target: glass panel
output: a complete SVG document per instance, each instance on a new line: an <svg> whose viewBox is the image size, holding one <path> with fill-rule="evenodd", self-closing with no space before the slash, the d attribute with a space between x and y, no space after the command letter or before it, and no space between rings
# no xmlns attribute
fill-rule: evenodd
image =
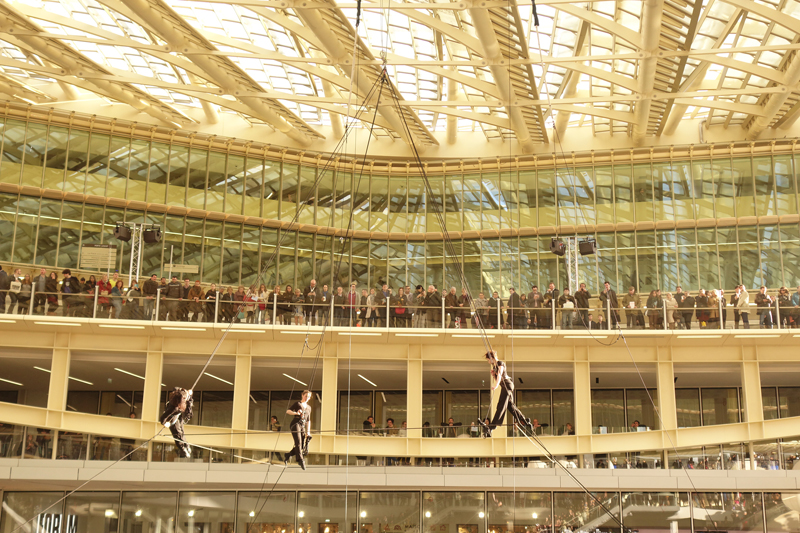
<svg viewBox="0 0 800 533"><path fill-rule="evenodd" d="M170 157L170 161L168 181L169 185L168 192L169 196L167 200L168 205L183 206L186 204L186 199L188 180L189 149L183 146L173 145Z"/></svg>
<svg viewBox="0 0 800 533"><path fill-rule="evenodd" d="M24 162L22 178L22 184L38 187L42 182L42 170L46 153L47 129L47 125L33 124L28 124L27 138L24 147Z"/></svg>
<svg viewBox="0 0 800 533"><path fill-rule="evenodd" d="M759 237L758 227L738 227L739 253L741 268L742 284L750 291L758 289L762 284L758 243Z"/></svg>
<svg viewBox="0 0 800 533"><path fill-rule="evenodd" d="M555 178L553 170L546 169L538 171L538 226L554 226L558 225L556 208L556 187Z"/></svg>
<svg viewBox="0 0 800 533"><path fill-rule="evenodd" d="M409 178L408 210L409 214L408 227L408 231L414 233L426 232L426 203L427 191L422 180L415 178Z"/></svg>
<svg viewBox="0 0 800 533"><path fill-rule="evenodd" d="M552 523L552 498L550 492L489 492L487 496L487 517L488 531L495 533L524 533L540 531L542 532L551 531Z"/></svg>
<svg viewBox="0 0 800 533"><path fill-rule="evenodd" d="M575 197L577 204L577 211L578 215L577 224L596 224L595 209L595 185L593 179L592 168L578 168L575 178ZM608 192L611 192L609 187Z"/></svg>
<svg viewBox="0 0 800 533"><path fill-rule="evenodd" d="M557 531L564 533L571 531L575 533L589 533L599 529L606 531L619 530L619 493L594 493L590 495L582 492L566 493L555 492L554 497L554 518L556 523Z"/></svg>
<svg viewBox="0 0 800 533"><path fill-rule="evenodd" d="M292 492L240 492L238 496L237 517L237 533L269 532L274 533L294 533L295 517L295 502L296 494ZM317 528L305 523L308 519L305 513L314 511L304 508L298 510L298 525L303 533L317 533ZM233 533L232 530L226 531L222 529L220 533Z"/></svg>
<svg viewBox="0 0 800 533"><path fill-rule="evenodd" d="M780 239L781 253L783 261L783 281L789 289L800 286L800 232L796 224L782 224L780 227Z"/></svg>
<svg viewBox="0 0 800 533"><path fill-rule="evenodd" d="M65 502L65 518L68 526L60 531L74 533L117 533L119 524L119 506L120 496L119 492L78 492L69 496Z"/></svg>
<svg viewBox="0 0 800 533"><path fill-rule="evenodd" d="M766 519L766 529L767 533L786 533L798 531L797 517L798 499L800 496L798 493L785 492L783 493L763 493L764 505L764 515ZM792 517L791 521L786 517Z"/></svg>
<svg viewBox="0 0 800 533"><path fill-rule="evenodd" d="M632 232L617 232L617 250L619 281L619 287L616 291L619 296L625 293L628 287L636 287L638 278L636 265L635 234Z"/></svg>
<svg viewBox="0 0 800 533"><path fill-rule="evenodd" d="M737 388L717 389L702 388L703 414L703 424L704 426L739 422L739 411L738 392Z"/></svg>
<svg viewBox="0 0 800 533"><path fill-rule="evenodd" d="M64 181L64 171L66 163L67 149L67 145L69 138L68 129L55 126L51 126L49 130L47 142L47 151L45 157L45 163L46 167L44 171L43 187L51 189L61 189ZM0 175L4 172L0 169Z"/></svg>
<svg viewBox="0 0 800 533"><path fill-rule="evenodd" d="M51 200L42 198L41 203L41 209L38 220L39 224L38 234L36 244L36 264L51 266L55 266L57 258L58 238L59 224L61 217L62 202L59 200Z"/></svg>
<svg viewBox="0 0 800 533"><path fill-rule="evenodd" d="M658 286L657 260L655 242L655 235L653 231L636 232L638 275L638 290L645 294Z"/></svg>
<svg viewBox="0 0 800 533"><path fill-rule="evenodd" d="M308 286L310 281L314 276L314 235L299 233L298 235L296 276L295 283L297 287L303 289Z"/></svg>
<svg viewBox="0 0 800 533"><path fill-rule="evenodd" d="M734 174L730 159L712 161L712 170L714 178L715 190L715 209L717 217L733 217L737 216L735 205L736 188L734 186Z"/></svg>
<svg viewBox="0 0 800 533"><path fill-rule="evenodd" d="M354 491L347 492L299 492L297 496L297 506L298 516L301 511L304 515L297 525L302 525L305 533L356 533L355 525L358 519L358 494Z"/></svg>
<svg viewBox="0 0 800 533"><path fill-rule="evenodd" d="M235 502L236 497L234 492L181 492L178 512L177 533L195 533L199 531L211 531L218 532L233 531Z"/></svg>
<svg viewBox="0 0 800 533"><path fill-rule="evenodd" d="M536 188L536 171L524 170L519 172L519 207L520 227L537 227ZM465 211L467 207L467 198L465 193ZM474 229L466 227L464 229Z"/></svg>
<svg viewBox="0 0 800 533"><path fill-rule="evenodd" d="M335 181L336 194L335 207L334 227L348 227L354 225L351 221L351 206L353 199L352 191L353 189L353 182L351 173L340 170L336 172Z"/></svg>
<svg viewBox="0 0 800 533"><path fill-rule="evenodd" d="M131 155L129 177L126 196L128 200L135 201L144 201L148 174L150 165L150 142L138 140L133 140L131 146Z"/></svg>
<svg viewBox="0 0 800 533"><path fill-rule="evenodd" d="M174 531L175 513L177 502L177 492L123 492L122 499L121 525L120 533L138 533L161 531Z"/></svg>
<svg viewBox="0 0 800 533"><path fill-rule="evenodd" d="M567 425L568 423L574 429L574 407L573 409L574 394L572 390L552 390L553 417L553 430L555 435L570 434Z"/></svg>
<svg viewBox="0 0 800 533"><path fill-rule="evenodd" d="M222 222L206 221L203 250L203 261L202 278L205 283L219 283L220 277L221 258L222 248L221 240L222 236Z"/></svg>
<svg viewBox="0 0 800 533"><path fill-rule="evenodd" d="M628 426L632 425L634 421L638 421L640 427L643 426L652 429L659 429L658 418L653 403L658 406L657 390L653 389L649 389L649 394L643 389L628 389L626 392L626 404L628 420Z"/></svg>
<svg viewBox="0 0 800 533"><path fill-rule="evenodd" d="M517 403L521 411L527 416L531 418L532 425L535 427L539 425L537 429L537 434L542 435L552 435L551 412L551 390L521 390L517 392Z"/></svg>
<svg viewBox="0 0 800 533"><path fill-rule="evenodd" d="M445 391L445 416L441 423L445 428L445 437L456 437L463 434L467 434L467 429L473 421L482 415L479 411L477 391Z"/></svg>
<svg viewBox="0 0 800 533"><path fill-rule="evenodd" d="M359 504L360 515L358 532L363 533L376 533L390 531L420 530L419 504L420 492L361 492Z"/></svg>
<svg viewBox="0 0 800 533"><path fill-rule="evenodd" d="M233 214L241 214L243 207L243 197L245 182L244 157L240 156L229 155L227 165L227 180L226 187L227 191L226 199L225 212Z"/></svg>
<svg viewBox="0 0 800 533"><path fill-rule="evenodd" d="M676 407L678 423L679 428L700 426L700 414L699 389L675 389L676 401Z"/></svg>
<svg viewBox="0 0 800 533"><path fill-rule="evenodd" d="M253 286L253 284L260 285L264 280L259 279L260 270L259 257L260 227L246 226L243 227L242 250L241 283L247 287Z"/></svg>
<svg viewBox="0 0 800 533"><path fill-rule="evenodd" d="M373 176L372 181L370 209L371 213L370 218L370 230L373 231L383 232L388 231L388 203L389 199L388 182L388 178Z"/></svg>
<svg viewBox="0 0 800 533"><path fill-rule="evenodd" d="M700 287L708 290L720 287L719 283L718 256L716 241L716 229L698 228L697 233L698 256L699 270L700 275L699 279Z"/></svg>
<svg viewBox="0 0 800 533"><path fill-rule="evenodd" d="M3 144L2 161L0 161L0 182L6 183L19 184L22 165L26 126L25 122L14 120L6 120L3 129Z"/></svg>
<svg viewBox="0 0 800 533"><path fill-rule="evenodd" d="M692 494L694 510L693 514L695 530L706 529L735 531L746 532L744 531L764 532L764 527L761 494L752 492L701 492Z"/></svg>
<svg viewBox="0 0 800 533"><path fill-rule="evenodd" d="M456 492L422 492L422 501L423 523L420 532L443 531L461 533L483 533L485 529L485 497L484 492L475 492L460 491Z"/></svg>
<svg viewBox="0 0 800 533"><path fill-rule="evenodd" d="M123 199L125 198L127 181L131 155L131 143L130 139L118 137L112 137L110 142L109 155L109 161L106 196Z"/></svg>
<svg viewBox="0 0 800 533"><path fill-rule="evenodd" d="M673 191L673 174L670 162L662 163L658 163L653 163L653 170L652 168L654 183L653 191L654 197L654 213L657 220L674 220Z"/></svg>
<svg viewBox="0 0 800 533"><path fill-rule="evenodd" d="M282 194L281 205L281 214L280 218L283 220L292 220L296 213L299 195L298 166L296 165L284 163L283 168ZM369 186L368 180L365 180L367 187ZM359 230L364 228L355 228Z"/></svg>
<svg viewBox="0 0 800 533"><path fill-rule="evenodd" d="M264 218L275 219L279 218L280 189L281 173L281 162L264 161L264 178L263 205L261 214Z"/></svg>
<svg viewBox="0 0 800 533"><path fill-rule="evenodd" d="M736 200L736 217L751 216L755 214L754 190L752 166L752 160L749 158L732 159L733 184Z"/></svg>
<svg viewBox="0 0 800 533"><path fill-rule="evenodd" d="M702 161L692 162L692 174L695 209L695 214L696 218L714 218L714 193L715 189L714 178L714 170L712 170L712 162L708 160Z"/></svg>
<svg viewBox="0 0 800 533"><path fill-rule="evenodd" d="M233 391L202 391L202 406L200 420L200 424L204 426L230 428L232 422L233 400Z"/></svg>
<svg viewBox="0 0 800 533"><path fill-rule="evenodd" d="M781 387L778 389L779 397L780 418L800 416L800 387Z"/></svg>
<svg viewBox="0 0 800 533"><path fill-rule="evenodd" d="M224 199L226 179L226 155L215 152L209 152L206 197L206 210L213 211L224 212Z"/></svg>
<svg viewBox="0 0 800 533"><path fill-rule="evenodd" d="M761 392L762 396L763 416L765 420L777 419L779 416L777 395L777 391L776 387L763 387L762 385Z"/></svg>
<svg viewBox="0 0 800 533"><path fill-rule="evenodd" d="M688 533L692 530L689 514L689 497L687 493L655 492L632 492L622 494L622 505L625 528L652 533Z"/></svg>
<svg viewBox="0 0 800 533"><path fill-rule="evenodd" d="M633 184L635 200L635 218L637 222L644 221L652 221L654 217L653 192L653 176L651 167L648 162L647 164L638 164L633 166Z"/></svg>
<svg viewBox="0 0 800 533"><path fill-rule="evenodd" d="M466 175L463 179L462 199L464 210L464 229L468 231L481 229L481 183L479 175ZM535 174L533 175L534 183L531 184L530 199L535 203ZM531 220L531 227L537 226L535 218Z"/></svg>
<svg viewBox="0 0 800 533"><path fill-rule="evenodd" d="M87 167L86 186L85 193L91 195L104 196L106 189L106 182L108 171L108 160L110 139L108 135L100 134L92 132L90 140Z"/></svg>
<svg viewBox="0 0 800 533"><path fill-rule="evenodd" d="M677 239L677 247L679 266L679 283L683 289L689 291L698 289L700 285L697 263L697 246L695 230L691 229L682 230L680 229L676 231Z"/></svg>
<svg viewBox="0 0 800 533"><path fill-rule="evenodd" d="M727 290L732 290L741 282L741 278L739 264L739 253L737 243L737 231L735 227L717 228L719 261L720 269L720 287Z"/></svg>
<svg viewBox="0 0 800 533"><path fill-rule="evenodd" d="M761 266L762 278L766 287L778 287L783 285L781 262L781 252L780 248L778 227L775 225L759 226L759 234L761 245Z"/></svg>
<svg viewBox="0 0 800 533"><path fill-rule="evenodd" d="M243 228L241 224L226 222L224 230L223 253L223 262L221 283L226 285L239 283L240 273L240 259L242 235Z"/></svg>
<svg viewBox="0 0 800 533"><path fill-rule="evenodd" d="M338 422L337 426L340 431L347 430L358 432L365 429L365 424L369 415L374 417L373 408L373 393L370 391L351 391L348 398L347 391L340 391L339 396ZM376 427L380 427L380 421L375 421Z"/></svg>
<svg viewBox="0 0 800 533"><path fill-rule="evenodd" d="M482 192L482 197L481 201L482 209L482 229L496 229L500 227L508 227L508 224L501 225L501 211L506 208L504 200L500 194L498 174L483 174L481 178Z"/></svg>
<svg viewBox="0 0 800 533"><path fill-rule="evenodd" d="M439 177L434 177L429 179L429 184L431 191L429 199L428 197L426 231L431 232L439 232L443 231L442 225L439 220L439 216L444 216L443 195L443 189L444 187L443 178Z"/></svg>
<svg viewBox="0 0 800 533"><path fill-rule="evenodd" d="M755 185L756 215L761 216L773 215L776 214L775 194L774 189L775 185L772 173L772 158L768 156L766 157L758 157L753 159L753 165L755 169L755 173L754 177Z"/></svg>
<svg viewBox="0 0 800 533"><path fill-rule="evenodd" d="M406 251L406 243L402 242L390 241L388 249L388 261L389 267L387 280L390 286L394 288L394 294L397 294L397 289L406 286L406 265L408 258Z"/></svg>
<svg viewBox="0 0 800 533"><path fill-rule="evenodd" d="M81 222L82 214L82 205L77 203L64 201L62 211L61 230L59 238L59 253L58 266L61 268L77 268L78 261Z"/></svg>
<svg viewBox="0 0 800 533"><path fill-rule="evenodd" d="M793 214L797 212L797 199L795 187L795 178L792 166L792 160L791 156L785 155L773 156L776 205L776 214L780 215L789 214Z"/></svg>
<svg viewBox="0 0 800 533"><path fill-rule="evenodd" d="M414 290L419 285L423 285L426 293L427 291L427 286L425 286L425 244L422 242L408 242L406 245L406 253L407 284ZM354 275L353 282L358 281ZM364 286L359 282L359 287Z"/></svg>
<svg viewBox="0 0 800 533"><path fill-rule="evenodd" d="M625 419L624 390L620 389L616 390L605 390L593 389L591 392L592 426L597 427L604 427L606 432L619 432L624 430L626 426Z"/></svg>
<svg viewBox="0 0 800 533"><path fill-rule="evenodd" d="M680 284L679 280L676 239L675 230L670 230L662 231L656 230L656 248L658 261L659 281L658 285L665 292L674 290Z"/></svg>
<svg viewBox="0 0 800 533"><path fill-rule="evenodd" d="M30 531L61 531L63 518L62 513L62 503L58 501L63 497L63 492L5 492L3 496L3 512L0 516L0 533L11 533L23 529L18 520L30 520L28 527Z"/></svg>
<svg viewBox="0 0 800 533"><path fill-rule="evenodd" d="M39 199L30 197L21 196L18 203L18 208L14 247L14 253L12 257L12 261L22 263L33 263L36 238L37 225L39 212Z"/></svg>
<svg viewBox="0 0 800 533"><path fill-rule="evenodd" d="M76 192L83 193L85 188L89 132L72 130L69 145L69 151L66 174L65 178L64 191L69 192Z"/></svg>
<svg viewBox="0 0 800 533"><path fill-rule="evenodd" d="M153 142L151 149L151 155L150 170L147 191L147 202L164 203L167 201L166 196L166 186L169 173L170 155L170 145L161 143Z"/></svg>
<svg viewBox="0 0 800 533"><path fill-rule="evenodd" d="M438 436L438 430L443 418L442 403L443 391L423 391L422 410L423 432L423 437L431 437Z"/></svg>
<svg viewBox="0 0 800 533"><path fill-rule="evenodd" d="M187 195L186 204L188 208L197 209L205 209L206 180L208 168L208 151L192 148L189 157L189 167L187 181Z"/></svg>

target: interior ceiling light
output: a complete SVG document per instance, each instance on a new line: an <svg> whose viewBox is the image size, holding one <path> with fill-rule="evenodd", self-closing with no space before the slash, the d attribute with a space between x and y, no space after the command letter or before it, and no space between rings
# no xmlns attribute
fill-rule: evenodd
<svg viewBox="0 0 800 533"><path fill-rule="evenodd" d="M87 381L77 378L70 376L69 375L69 379L72 380L80 382L88 385L93 386L92 382ZM43 368L38 366L35 366L32 368L49 373L51 373L51 370Z"/></svg>
<svg viewBox="0 0 800 533"><path fill-rule="evenodd" d="M285 373L283 373L284 376L304 386L307 386L307 384Z"/></svg>
<svg viewBox="0 0 800 533"><path fill-rule="evenodd" d="M377 385L362 375L360 374L358 374L358 378L359 377L374 387L377 387Z"/></svg>
<svg viewBox="0 0 800 533"><path fill-rule="evenodd" d="M217 376L204 371L204 375L218 380L229 385L233 386L233 383Z"/></svg>
<svg viewBox="0 0 800 533"><path fill-rule="evenodd" d="M0 378L0 381L18 386L25 386L21 383L20 383L10 380L2 378Z"/></svg>

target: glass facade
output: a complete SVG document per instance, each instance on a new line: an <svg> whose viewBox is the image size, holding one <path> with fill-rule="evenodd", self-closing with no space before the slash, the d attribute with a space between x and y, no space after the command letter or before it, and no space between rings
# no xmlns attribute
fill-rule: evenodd
<svg viewBox="0 0 800 533"><path fill-rule="evenodd" d="M10 533L31 517L32 531L59 531L119 533L154 531L211 531L225 533L256 531L278 533L366 533L415 531L453 533L519 533L539 531L584 533L619 530L685 533L713 530L770 533L796 532L797 492L602 492L520 491L376 492L355 490L318 492L208 492L204 491L184 492L76 492L61 502L64 492L4 492L0 532Z"/></svg>
<svg viewBox="0 0 800 533"><path fill-rule="evenodd" d="M353 281L365 287L386 279L394 286L434 283L441 287L459 284L447 264L461 261L471 290L506 294L509 287L542 286L559 279L562 259L549 253L549 236L459 237L446 251L435 238L425 242L407 240L406 233L442 233L433 206L442 208L447 231L495 230L573 225L632 224L630 229L595 233L599 254L582 257L578 268L590 291L597 292L604 279L617 288L635 285L639 291L681 285L686 289L774 286L796 286L800 280L798 223L776 218L798 213L797 174L800 156L780 155L659 161L582 166L564 170L517 168L502 171L430 174L432 196L427 192L420 175L407 172L385 175L318 162L307 165L165 143L0 118L0 183L37 187L88 196L83 202L5 193L0 196L0 233L11 237L0 244L0 261L76 269L83 244L117 243L111 235L116 221L145 222L161 226L165 236L161 244L145 246L143 274L167 274L161 266L168 262L197 265L203 283L251 284L268 264L265 285L306 283L312 277L335 286ZM391 234L387 237L341 239L309 231L282 231L259 224L165 213L170 206L236 216L288 221L297 215L301 224ZM148 211L91 203L97 197L152 204ZM120 245L117 266L123 268L128 250ZM707 221L687 229L681 222L703 219ZM341 271L331 267L331 259L341 258ZM763 222L753 217L772 217Z"/></svg>

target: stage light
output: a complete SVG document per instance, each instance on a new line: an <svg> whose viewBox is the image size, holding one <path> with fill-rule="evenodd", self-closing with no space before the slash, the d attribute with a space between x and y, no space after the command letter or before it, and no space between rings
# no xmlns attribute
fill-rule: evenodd
<svg viewBox="0 0 800 533"><path fill-rule="evenodd" d="M551 252L558 256L564 256L566 251L566 245L562 240L554 237L551 241L550 248Z"/></svg>
<svg viewBox="0 0 800 533"><path fill-rule="evenodd" d="M130 228L120 225L116 225L114 232L114 237L119 240L125 242L130 241L131 237L131 232Z"/></svg>

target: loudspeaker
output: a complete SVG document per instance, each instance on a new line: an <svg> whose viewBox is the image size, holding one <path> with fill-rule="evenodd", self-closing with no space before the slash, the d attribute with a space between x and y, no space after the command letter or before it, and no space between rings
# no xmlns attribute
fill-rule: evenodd
<svg viewBox="0 0 800 533"><path fill-rule="evenodd" d="M130 241L131 237L131 231L129 227L123 226L116 226L114 232L114 237L119 240L125 242Z"/></svg>
<svg viewBox="0 0 800 533"><path fill-rule="evenodd" d="M152 228L143 231L143 241L146 243L159 243L161 240L161 228Z"/></svg>
<svg viewBox="0 0 800 533"><path fill-rule="evenodd" d="M595 240L594 239L579 242L579 252L581 256L588 255L592 255L596 253L597 249L597 245Z"/></svg>
<svg viewBox="0 0 800 533"><path fill-rule="evenodd" d="M553 238L551 241L550 248L551 252L559 256L564 256L566 250L566 246L564 242L559 239Z"/></svg>

